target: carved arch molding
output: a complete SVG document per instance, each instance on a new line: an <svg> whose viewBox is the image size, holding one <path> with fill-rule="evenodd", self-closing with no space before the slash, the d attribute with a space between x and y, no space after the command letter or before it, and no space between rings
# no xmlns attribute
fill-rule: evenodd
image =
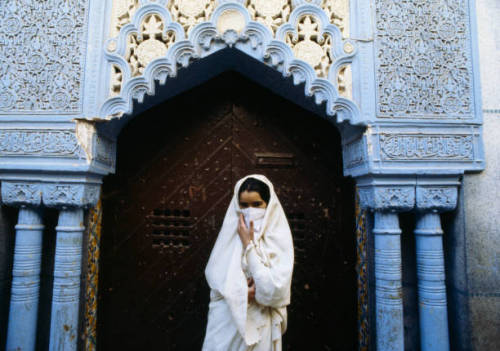
<svg viewBox="0 0 500 351"><path fill-rule="evenodd" d="M150 105L193 84L193 74L182 74L214 57L245 57L247 62L233 67L252 77L244 68L251 61L273 71L274 89L284 95L296 88L302 92L306 106L338 126L342 136L344 173L357 179L361 206L377 211L447 211L455 208L458 180L462 173L483 170L482 123L473 0L242 0L59 0L26 2L19 0L8 0L0 8L0 175L3 203L18 206L51 206L61 208L80 208L95 205L102 177L115 171L116 139L122 126ZM265 71L253 77L266 86ZM198 72L212 70L213 66L203 66Z"/></svg>

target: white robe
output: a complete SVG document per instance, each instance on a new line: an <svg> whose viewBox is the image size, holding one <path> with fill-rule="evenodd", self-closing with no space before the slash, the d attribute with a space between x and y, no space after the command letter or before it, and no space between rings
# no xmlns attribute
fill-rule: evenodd
<svg viewBox="0 0 500 351"><path fill-rule="evenodd" d="M206 275L211 289L207 328L202 351L281 351L281 336L286 330L287 317L286 307L290 302L290 289L294 258L292 237L284 212L268 179L259 175L250 176L263 181L270 187L271 196L261 228L255 228L254 239L243 253L241 242L237 233L238 213L237 197L234 195L207 266ZM255 301L247 301L248 288L246 281L246 277L253 277L256 286ZM234 194L238 194L239 187L246 177L237 182Z"/></svg>

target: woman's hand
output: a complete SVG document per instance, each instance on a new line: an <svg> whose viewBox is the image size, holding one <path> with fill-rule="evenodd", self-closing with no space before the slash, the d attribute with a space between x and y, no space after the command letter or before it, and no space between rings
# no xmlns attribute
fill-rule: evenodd
<svg viewBox="0 0 500 351"><path fill-rule="evenodd" d="M245 224L243 214L240 213L240 217L238 226L237 230L244 249L245 248L248 247L247 246L253 239L254 234L253 221L250 221L250 228L247 228Z"/></svg>
<svg viewBox="0 0 500 351"><path fill-rule="evenodd" d="M248 301L253 301L255 298L255 292L256 288L255 283L253 279L254 278L247 278L248 290Z"/></svg>

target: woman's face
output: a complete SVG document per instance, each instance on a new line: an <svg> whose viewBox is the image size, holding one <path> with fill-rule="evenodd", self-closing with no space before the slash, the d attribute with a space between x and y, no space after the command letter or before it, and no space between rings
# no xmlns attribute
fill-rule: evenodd
<svg viewBox="0 0 500 351"><path fill-rule="evenodd" d="M240 208L242 209L250 207L259 208L266 208L267 206L266 202L261 198L260 194L256 191L249 191L245 190L240 194L239 201Z"/></svg>

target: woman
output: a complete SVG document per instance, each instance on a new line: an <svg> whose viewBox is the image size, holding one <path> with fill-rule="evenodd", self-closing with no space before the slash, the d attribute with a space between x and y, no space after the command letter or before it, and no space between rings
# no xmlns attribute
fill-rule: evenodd
<svg viewBox="0 0 500 351"><path fill-rule="evenodd" d="M211 288L207 328L202 351L281 351L281 336L285 332L287 320L286 307L290 302L290 291L294 257L292 237L286 217L270 181L264 175L252 175L240 179L236 184L234 194L226 214L222 227L210 256L205 272L208 283Z"/></svg>

